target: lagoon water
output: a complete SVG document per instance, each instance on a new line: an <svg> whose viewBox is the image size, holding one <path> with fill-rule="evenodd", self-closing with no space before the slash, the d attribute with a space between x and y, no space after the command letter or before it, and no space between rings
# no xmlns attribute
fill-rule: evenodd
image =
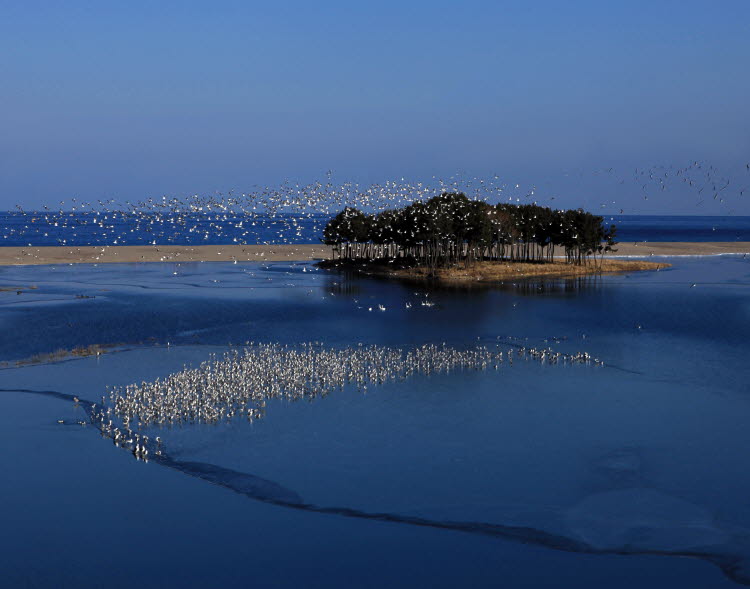
<svg viewBox="0 0 750 589"><path fill-rule="evenodd" d="M750 442L750 341L750 262L739 255L670 260L672 269L631 275L444 290L320 271L310 264L203 264L0 267L0 381L4 448L0 456L3 534L0 555L3 586L80 587L184 586L355 587L735 587L750 583L750 476L743 455ZM550 347L562 352L588 351L605 365L550 365L521 359L488 371L423 375L368 388L366 395L349 388L306 403L269 402L264 419L148 431L161 436L175 464L137 461L85 423L84 410L55 392L97 402L107 387L152 380L253 341L292 344L316 341L335 348L362 343L403 348L442 341L452 346ZM17 360L92 343L116 346L99 357L17 366ZM283 492L302 498L290 504L274 499Z"/></svg>

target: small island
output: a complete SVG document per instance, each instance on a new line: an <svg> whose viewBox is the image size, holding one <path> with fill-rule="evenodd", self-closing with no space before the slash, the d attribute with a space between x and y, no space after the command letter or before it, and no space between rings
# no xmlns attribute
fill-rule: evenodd
<svg viewBox="0 0 750 589"><path fill-rule="evenodd" d="M322 267L398 278L447 282L494 282L536 277L562 277L661 269L670 264L637 260L607 259L606 254L616 252L616 226L604 226L604 218L581 209L556 210L534 204L523 205L503 204L491 205L483 201L470 199L463 193L445 192L424 202L418 201L400 209L368 214L348 206L330 220L324 231L324 243L332 247L332 258L318 263Z"/></svg>

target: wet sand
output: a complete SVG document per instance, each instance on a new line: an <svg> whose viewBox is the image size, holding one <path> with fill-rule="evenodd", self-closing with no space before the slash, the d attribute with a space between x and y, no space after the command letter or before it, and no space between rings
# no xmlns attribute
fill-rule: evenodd
<svg viewBox="0 0 750 589"><path fill-rule="evenodd" d="M237 261L310 261L330 258L330 248L321 244L297 244L293 245L218 245L196 246L123 246L105 247L101 246L79 247L0 247L0 265L29 265L52 264L96 263L184 262ZM750 253L750 242L711 242L704 243L682 242L640 242L636 243L620 243L614 256L684 256Z"/></svg>
<svg viewBox="0 0 750 589"><path fill-rule="evenodd" d="M750 253L750 242L629 242L623 242L616 245L617 252L611 255L616 256L684 256L730 254L743 254Z"/></svg>
<svg viewBox="0 0 750 589"><path fill-rule="evenodd" d="M0 247L0 265L30 265L53 264L94 263L184 262L205 262L220 261L224 262L243 261L261 262L266 261L305 261L326 259L330 257L330 247L319 244L301 244L297 245L243 245L171 246L116 246L58 247Z"/></svg>

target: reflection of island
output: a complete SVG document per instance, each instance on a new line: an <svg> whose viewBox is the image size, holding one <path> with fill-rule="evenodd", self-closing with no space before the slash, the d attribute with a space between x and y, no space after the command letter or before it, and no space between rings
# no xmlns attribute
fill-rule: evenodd
<svg viewBox="0 0 750 589"><path fill-rule="evenodd" d="M403 285L403 295L409 298L415 288L424 289L423 295L440 292L444 296L469 294L473 296L471 303L473 308L478 312L477 306L484 300L476 295L493 291L507 292L525 296L539 296L562 295L593 291L601 288L604 283L603 274L598 273L574 275L543 275L523 277L514 276L504 280L435 280L424 277L409 278L400 276L395 281L391 269L375 272L370 271L360 266L344 264L340 265L323 264L338 271L325 273L326 283L326 291L333 295L360 296L363 292L363 284L360 280L377 281ZM463 319L470 322L471 315ZM491 308L496 309L495 303L491 303ZM669 266L669 264L660 264L660 266Z"/></svg>
<svg viewBox="0 0 750 589"><path fill-rule="evenodd" d="M430 278L443 282L493 282L532 277L571 277L609 272L623 272L660 268L667 265L652 262L604 259L604 253L614 252L616 228L603 226L603 218L581 210L554 210L536 205L491 204L470 200L462 193L444 193L425 202L415 202L405 208L368 215L353 208L345 208L328 223L324 232L325 242L333 248L333 259L321 262L321 267L353 270L375 275L414 279Z"/></svg>

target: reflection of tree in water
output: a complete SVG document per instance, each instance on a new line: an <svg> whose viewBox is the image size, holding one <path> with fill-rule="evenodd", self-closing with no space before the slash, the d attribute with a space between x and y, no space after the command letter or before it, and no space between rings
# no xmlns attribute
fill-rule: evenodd
<svg viewBox="0 0 750 589"><path fill-rule="evenodd" d="M484 281L449 281L419 277L399 276L397 280L380 274L368 275L359 271L343 269L336 270L334 275L327 274L326 289L339 294L360 294L363 281L375 281L391 283L397 282L408 286L408 292L418 289L432 293L478 293L492 291L502 291L531 296L535 295L560 294L600 290L603 286L605 277L597 274L581 275L566 277L531 277L511 281L507 280L494 282Z"/></svg>
<svg viewBox="0 0 750 589"><path fill-rule="evenodd" d="M564 278L548 279L526 279L510 283L506 282L497 285L502 290L506 290L527 296L557 294L567 294L587 291L591 292L596 291L601 289L603 285L602 277L597 275L587 275Z"/></svg>
<svg viewBox="0 0 750 589"><path fill-rule="evenodd" d="M325 289L329 294L351 296L361 294L361 289L360 285L357 281L350 279L353 277L344 275L340 278L335 278L329 275L326 275Z"/></svg>
<svg viewBox="0 0 750 589"><path fill-rule="evenodd" d="M587 291L595 291L601 289L604 280L598 275L583 275L563 278L558 277L552 278L530 278L511 281L485 282L458 282L452 283L448 281L437 282L427 282L431 291L442 291L454 293L473 293L485 291L501 291L510 292L526 296L573 293Z"/></svg>

